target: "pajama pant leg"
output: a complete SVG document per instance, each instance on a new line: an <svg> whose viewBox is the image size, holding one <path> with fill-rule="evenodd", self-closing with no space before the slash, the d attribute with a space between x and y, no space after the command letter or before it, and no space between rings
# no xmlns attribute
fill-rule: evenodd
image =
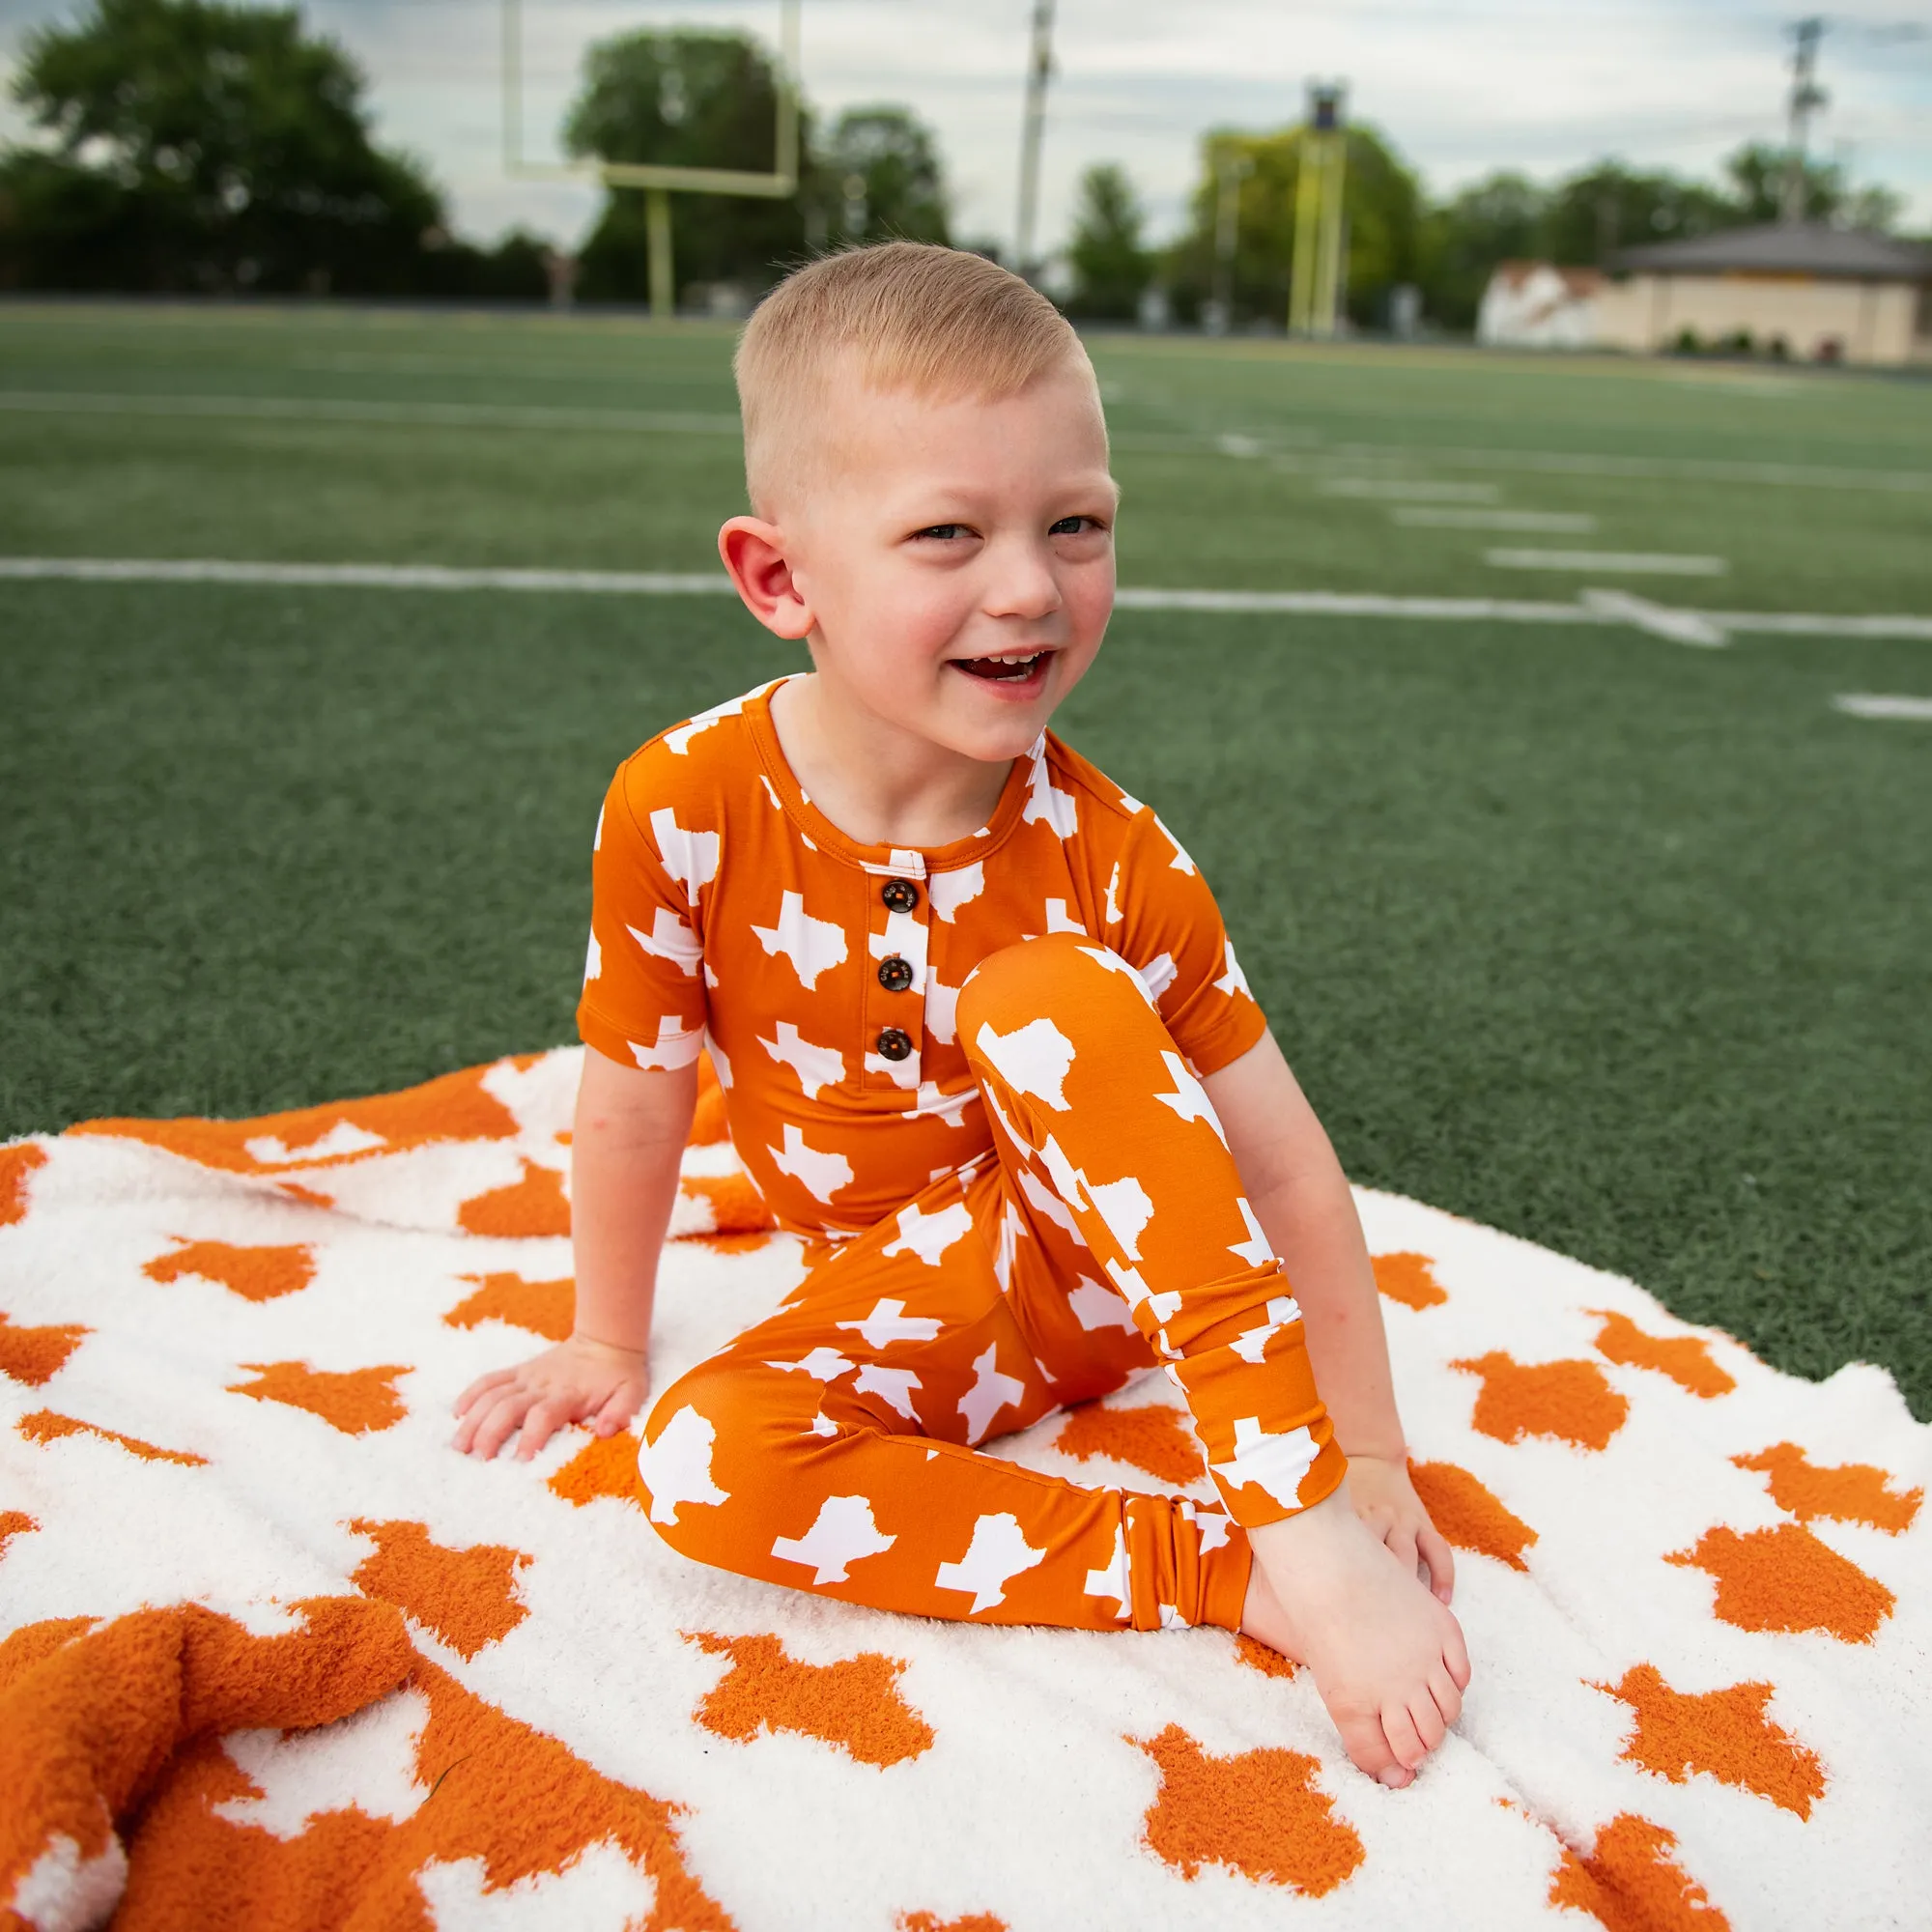
<svg viewBox="0 0 1932 1932"><path fill-rule="evenodd" d="M785 1308L682 1378L655 1406L639 1463L653 1523L673 1547L702 1562L873 1606L955 1618L1105 1629L1211 1623L1237 1629L1251 1562L1239 1520L1273 1520L1341 1479L1278 1264L1249 1255L1259 1238L1207 1102L1132 975L1109 953L1056 937L1013 948L985 963L961 996L962 1035L997 1124L998 1158L942 1179L813 1272ZM1186 1500L1075 1485L976 1452L976 1445L1122 1382L1159 1354L1187 1394L1234 1517Z"/></svg>

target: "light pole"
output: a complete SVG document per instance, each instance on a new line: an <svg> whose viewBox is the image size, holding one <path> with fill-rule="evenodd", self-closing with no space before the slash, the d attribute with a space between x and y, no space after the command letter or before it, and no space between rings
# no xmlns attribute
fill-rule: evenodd
<svg viewBox="0 0 1932 1932"><path fill-rule="evenodd" d="M1016 219L1015 270L1030 281L1033 277L1041 148L1047 89L1052 70L1051 40L1055 0L1035 0L1023 120Z"/></svg>
<svg viewBox="0 0 1932 1932"><path fill-rule="evenodd" d="M1298 172L1288 327L1292 334L1328 339L1338 332L1342 269L1346 139L1342 117L1343 87L1339 84L1311 84L1309 117L1302 135Z"/></svg>

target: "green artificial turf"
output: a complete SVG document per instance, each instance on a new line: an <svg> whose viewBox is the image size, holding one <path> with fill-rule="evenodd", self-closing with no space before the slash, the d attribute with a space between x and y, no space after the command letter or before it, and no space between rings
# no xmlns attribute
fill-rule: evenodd
<svg viewBox="0 0 1932 1932"><path fill-rule="evenodd" d="M1690 1319L1722 1324L1781 1366L1818 1376L1856 1356L1884 1362L1932 1416L1932 1249L1925 1203L1932 1037L1932 727L1844 717L1834 692L1932 693L1932 645L1816 639L1697 651L1617 630L1126 613L1060 722L1070 739L1164 813L1215 883L1246 967L1352 1174L1631 1274ZM597 798L615 760L662 724L800 661L724 601L0 582L0 1133L106 1113L249 1113L382 1088L570 1037ZM1517 369L1477 358L1211 353L1128 339L1100 345L1129 495L1122 575L1133 582L1570 597L1578 586L1486 570L1471 532L1399 528L1377 499L1323 494L1337 475L1488 479L1506 503L1597 514L1602 547L1722 550L1727 579L1630 588L1720 607L1932 611L1932 493L1910 482L1932 423L1932 390L1840 381L1734 393L1654 370ZM724 435L0 413L0 552L697 568L739 486ZM630 327L321 315L181 317L0 308L0 389L397 397L717 413L730 405L723 336ZM1482 451L1858 470L1844 480L1739 483L1490 469Z"/></svg>

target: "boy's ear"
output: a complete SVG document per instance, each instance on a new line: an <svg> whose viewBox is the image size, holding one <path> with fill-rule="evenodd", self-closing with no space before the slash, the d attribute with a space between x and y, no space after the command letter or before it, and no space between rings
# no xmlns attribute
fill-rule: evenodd
<svg viewBox="0 0 1932 1932"><path fill-rule="evenodd" d="M781 528L753 516L733 517L722 526L719 537L720 555L744 604L761 624L781 638L794 640L808 638L816 620L795 581Z"/></svg>

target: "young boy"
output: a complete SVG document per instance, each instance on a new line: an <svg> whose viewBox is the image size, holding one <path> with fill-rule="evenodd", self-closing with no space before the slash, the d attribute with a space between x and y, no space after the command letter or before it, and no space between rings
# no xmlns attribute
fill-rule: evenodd
<svg viewBox="0 0 1932 1932"><path fill-rule="evenodd" d="M1343 1172L1245 985L1206 882L1157 818L1044 730L1099 648L1114 594L1115 488L1094 376L1074 331L1028 284L974 255L895 242L826 258L792 275L753 315L737 355L752 514L724 525L720 553L747 607L774 634L807 643L814 666L660 734L618 770L598 827L572 1185L578 1319L570 1341L464 1392L456 1446L488 1458L518 1429L525 1459L567 1421L613 1433L641 1406L655 1272L706 1048L724 1086L733 1143L781 1223L806 1239L807 1277L780 1311L664 1393L648 1420L639 1470L659 1533L695 1559L852 1602L939 1617L1108 1629L1223 1624L1306 1662L1355 1764L1399 1788L1456 1719L1469 1666L1450 1600L1452 1561L1409 1483L1371 1268ZM1225 1507L1064 1483L975 1450L1159 1363L1185 1396Z"/></svg>

